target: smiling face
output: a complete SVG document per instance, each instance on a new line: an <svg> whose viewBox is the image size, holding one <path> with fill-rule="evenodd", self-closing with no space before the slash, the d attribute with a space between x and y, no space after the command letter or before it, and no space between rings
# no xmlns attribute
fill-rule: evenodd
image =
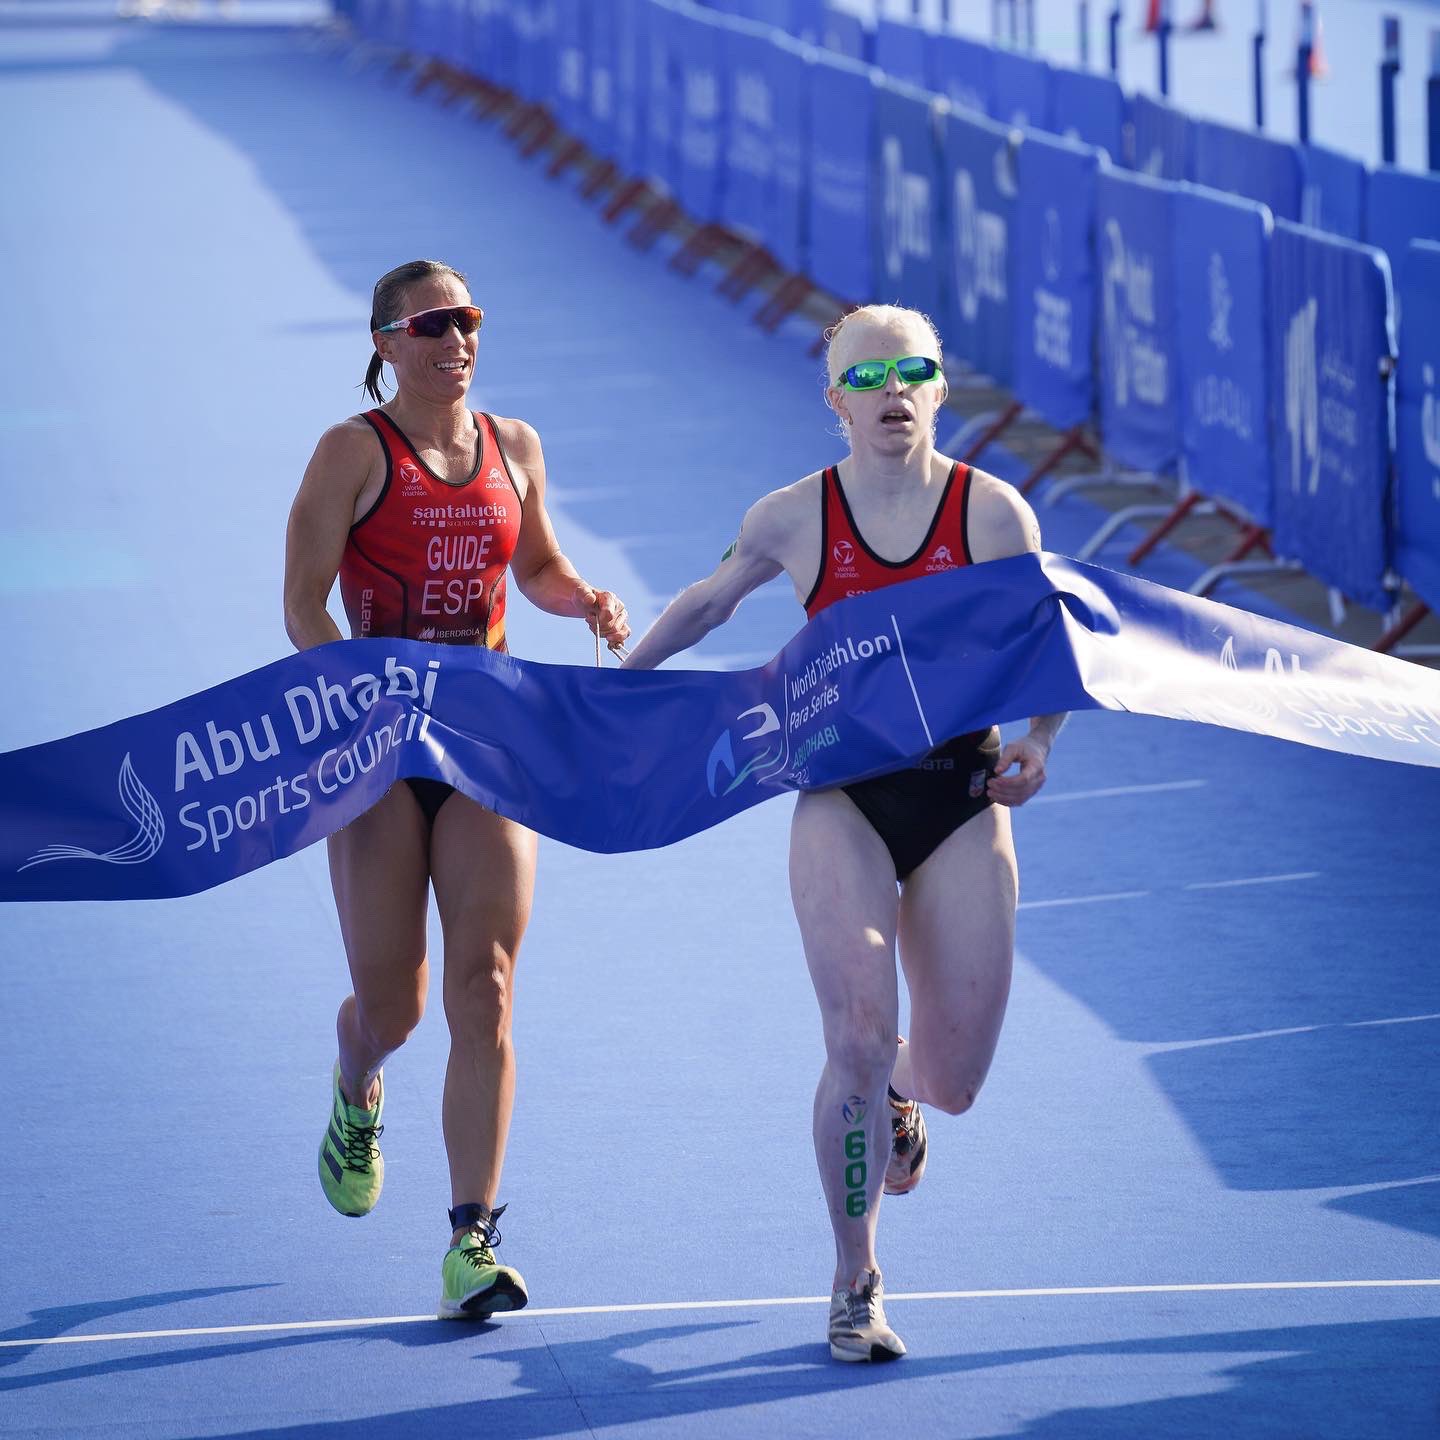
<svg viewBox="0 0 1440 1440"><path fill-rule="evenodd" d="M479 332L464 337L453 324L438 338L408 335L405 331L373 332L372 336L378 355L393 367L398 391L433 403L452 404L464 398L472 379ZM441 273L413 282L404 289L396 319L441 307L474 304L466 286L453 274Z"/></svg>
<svg viewBox="0 0 1440 1440"><path fill-rule="evenodd" d="M890 306L865 307L847 317L833 336L827 357L829 381L826 400L845 423L852 451L869 451L891 458L900 458L932 441L936 416L948 392L943 376L920 384L907 385L892 367L883 385L872 391L852 391L837 383L847 368L861 361L917 355L941 360L939 343L927 320L917 312Z"/></svg>

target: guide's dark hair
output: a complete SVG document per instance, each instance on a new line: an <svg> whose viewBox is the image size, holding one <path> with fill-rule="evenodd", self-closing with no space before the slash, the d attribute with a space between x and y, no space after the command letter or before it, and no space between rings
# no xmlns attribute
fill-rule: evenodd
<svg viewBox="0 0 1440 1440"><path fill-rule="evenodd" d="M415 260L401 265L386 273L375 283L369 328L372 332L400 318L404 312L404 295L408 287L420 281L438 276L451 276L468 290L468 281L465 275L447 264L433 260ZM380 389L383 361L376 351L371 357L362 387L378 406L384 400Z"/></svg>

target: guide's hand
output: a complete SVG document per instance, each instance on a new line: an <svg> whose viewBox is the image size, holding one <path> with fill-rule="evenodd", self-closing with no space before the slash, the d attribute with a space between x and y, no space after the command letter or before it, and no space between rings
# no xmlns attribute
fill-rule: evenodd
<svg viewBox="0 0 1440 1440"><path fill-rule="evenodd" d="M625 605L614 593L607 590L596 590L582 582L575 589L575 603L586 620L587 626L608 644L610 650L619 650L631 633Z"/></svg>
<svg viewBox="0 0 1440 1440"><path fill-rule="evenodd" d="M1003 747L995 772L987 784L987 793L994 802L1011 807L1023 804L1035 795L1045 783L1048 747L1041 741L1028 734L1011 741ZM1017 767L1015 774L1007 774L1013 765Z"/></svg>

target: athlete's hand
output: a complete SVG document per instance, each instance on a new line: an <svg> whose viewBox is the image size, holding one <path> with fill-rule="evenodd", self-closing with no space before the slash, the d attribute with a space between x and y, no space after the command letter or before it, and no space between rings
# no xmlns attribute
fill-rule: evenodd
<svg viewBox="0 0 1440 1440"><path fill-rule="evenodd" d="M588 627L605 641L611 650L619 650L631 632L625 605L614 593L607 590L596 590L582 582L575 589L575 603L585 618Z"/></svg>
<svg viewBox="0 0 1440 1440"><path fill-rule="evenodd" d="M1035 795L1045 783L1049 747L1029 734L1010 742L1003 747L995 773L988 782L987 793L994 802L1011 807L1023 804ZM1012 765L1018 767L1015 774L1007 774Z"/></svg>

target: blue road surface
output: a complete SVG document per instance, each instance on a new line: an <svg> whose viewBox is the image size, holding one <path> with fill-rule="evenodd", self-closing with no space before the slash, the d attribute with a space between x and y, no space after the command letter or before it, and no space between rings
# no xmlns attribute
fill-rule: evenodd
<svg viewBox="0 0 1440 1440"><path fill-rule="evenodd" d="M885 1203L881 1239L891 1318L911 1354L888 1368L835 1366L823 1342L832 1250L809 1139L820 1035L787 896L783 799L664 851L602 858L547 843L516 996L520 1088L506 1170L503 1256L526 1274L532 1308L479 1327L433 1322L449 1195L439 1128L445 1033L438 1006L387 1068L386 1193L362 1224L331 1212L314 1175L346 972L321 847L185 901L13 906L0 913L4 1118L0 1192L0 1435L35 1437L692 1437L975 1436L1367 1440L1440 1434L1440 1003L1437 776L1204 728L1107 714L1076 717L1055 749L1047 791L1016 817L1023 886L1015 991L997 1062L973 1113L932 1119L930 1170L915 1196ZM533 422L545 441L556 530L581 573L624 594L640 626L721 554L749 502L839 454L803 326L766 339L714 291L635 251L500 135L257 6L235 23L122 24L106 6L0 6L0 255L10 283L0 399L5 521L0 530L0 610L8 645L0 747L14 749L162 704L286 653L280 598L284 517L317 435L360 405L370 285L396 262L432 254L465 268L487 315L474 402ZM772 584L701 648L693 663L739 667L767 658L801 623L794 595ZM527 657L587 664L590 637L515 600L510 644ZM1074 552L1096 515L1072 498L1042 512L1048 549ZM1145 573L1180 584L1189 562L1167 553Z"/></svg>

